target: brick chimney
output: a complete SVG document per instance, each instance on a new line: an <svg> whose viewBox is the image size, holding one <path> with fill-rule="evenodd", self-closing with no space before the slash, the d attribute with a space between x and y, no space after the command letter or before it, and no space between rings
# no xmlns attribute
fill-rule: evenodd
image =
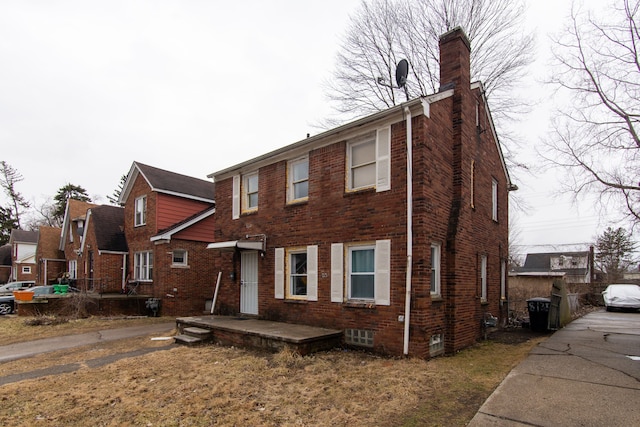
<svg viewBox="0 0 640 427"><path fill-rule="evenodd" d="M454 87L468 89L470 86L470 41L460 26L442 35L439 40L440 60L440 89L449 88L453 82Z"/></svg>

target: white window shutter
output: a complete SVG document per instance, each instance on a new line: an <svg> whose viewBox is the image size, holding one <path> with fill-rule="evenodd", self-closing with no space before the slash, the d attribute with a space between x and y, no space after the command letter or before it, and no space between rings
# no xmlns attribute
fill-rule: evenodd
<svg viewBox="0 0 640 427"><path fill-rule="evenodd" d="M232 219L238 219L240 216L240 187L241 179L240 175L234 175L233 178L232 201Z"/></svg>
<svg viewBox="0 0 640 427"><path fill-rule="evenodd" d="M377 130L376 143L376 191L379 192L391 190L391 131L390 126L382 129Z"/></svg>
<svg viewBox="0 0 640 427"><path fill-rule="evenodd" d="M275 281L274 279L275 286L275 299L284 299L285 273L285 252L284 248L275 248Z"/></svg>
<svg viewBox="0 0 640 427"><path fill-rule="evenodd" d="M390 305L390 267L391 245L391 240L381 240L376 241L375 258L375 303L379 305Z"/></svg>
<svg viewBox="0 0 640 427"><path fill-rule="evenodd" d="M336 243L331 245L331 302L337 302L342 303L344 290L343 283L343 279L344 275L343 270L344 258L343 243Z"/></svg>
<svg viewBox="0 0 640 427"><path fill-rule="evenodd" d="M307 246L307 299L310 301L318 301L318 278L317 265L318 247L315 245L311 246Z"/></svg>

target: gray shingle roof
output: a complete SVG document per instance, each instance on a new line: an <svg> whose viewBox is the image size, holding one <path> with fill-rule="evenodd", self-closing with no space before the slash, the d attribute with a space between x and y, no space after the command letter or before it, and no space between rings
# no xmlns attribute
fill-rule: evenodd
<svg viewBox="0 0 640 427"><path fill-rule="evenodd" d="M143 164L138 162L134 162L154 191L173 193L180 195L189 195L204 199L213 200L215 193L215 185L213 182L192 177L168 171Z"/></svg>
<svg viewBox="0 0 640 427"><path fill-rule="evenodd" d="M105 250L119 252L127 252L128 248L124 232L124 208L106 205L91 208L91 219L96 236L97 245L99 250Z"/></svg>

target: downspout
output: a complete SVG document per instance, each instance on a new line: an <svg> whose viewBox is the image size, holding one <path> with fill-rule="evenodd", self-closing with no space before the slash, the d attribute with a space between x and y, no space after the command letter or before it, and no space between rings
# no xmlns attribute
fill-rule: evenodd
<svg viewBox="0 0 640 427"><path fill-rule="evenodd" d="M122 274L122 282L121 287L123 292L125 291L126 287L126 277L127 273L126 270L126 266L127 254L123 254Z"/></svg>
<svg viewBox="0 0 640 427"><path fill-rule="evenodd" d="M412 270L412 216L413 212L412 193L412 124L411 122L412 118L409 107L405 107L404 110L406 117L406 134L407 156L407 245L406 286L404 326L404 355L408 357L409 349L410 314L411 304Z"/></svg>

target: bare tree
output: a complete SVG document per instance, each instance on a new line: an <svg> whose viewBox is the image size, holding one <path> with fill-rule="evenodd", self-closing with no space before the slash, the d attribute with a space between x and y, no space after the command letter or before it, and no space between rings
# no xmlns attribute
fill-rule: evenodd
<svg viewBox="0 0 640 427"><path fill-rule="evenodd" d="M328 96L340 118L348 119L382 110L405 101L405 95L388 87L395 82L395 68L400 59L407 59L410 65L407 89L409 98L427 95L439 91L439 38L442 34L459 26L464 29L471 42L471 70L473 79L482 81L498 127L529 108L522 100L515 100L513 90L532 61L533 37L521 34L524 6L523 0L386 0L362 1L359 9L352 17L341 46L333 78L327 84ZM386 84L379 84L379 76Z"/></svg>
<svg viewBox="0 0 640 427"><path fill-rule="evenodd" d="M21 174L5 161L0 161L0 185L9 199L10 199L12 213L18 227L21 228L20 219L21 213L21 209L25 209L30 207L30 205L22 195L15 188L16 184L24 179Z"/></svg>
<svg viewBox="0 0 640 427"><path fill-rule="evenodd" d="M556 64L551 82L557 87L557 99L567 99L568 103L559 109L552 134L545 142L546 152L543 156L549 165L564 169L563 191L572 193L577 197L588 194L598 194L603 209L615 209L622 213L636 225L640 224L640 101L640 29L638 25L640 0L616 0L606 13L597 15L591 12L572 8L570 23L565 33L554 40L554 55Z"/></svg>

